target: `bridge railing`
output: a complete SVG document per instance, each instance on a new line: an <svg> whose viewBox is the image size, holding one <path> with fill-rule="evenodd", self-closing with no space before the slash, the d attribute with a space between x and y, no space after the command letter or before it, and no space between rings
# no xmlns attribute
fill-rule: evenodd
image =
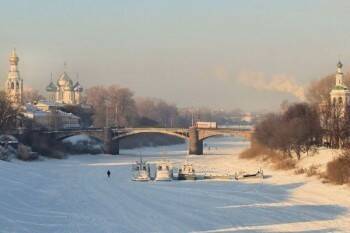
<svg viewBox="0 0 350 233"><path fill-rule="evenodd" d="M170 132L187 132L190 130L187 128L171 128L149 127L141 127L139 128L110 128L115 132L121 132L119 133L134 131L138 131L159 132L163 131ZM34 132L51 133L70 132L91 132L102 131L105 129L103 128L86 128L82 129L76 128L72 128L70 129L51 130L45 129L35 129L31 131ZM242 131L251 131L255 130L251 127L233 127L235 128L231 127L227 128L226 127L222 127L218 128L197 128L201 130L219 131L223 132Z"/></svg>
<svg viewBox="0 0 350 233"><path fill-rule="evenodd" d="M185 131L189 129L185 128L169 128L153 127L142 127L138 128L120 128L115 130L122 131L139 130L143 130L147 131L145 130L155 131L159 130L166 131Z"/></svg>

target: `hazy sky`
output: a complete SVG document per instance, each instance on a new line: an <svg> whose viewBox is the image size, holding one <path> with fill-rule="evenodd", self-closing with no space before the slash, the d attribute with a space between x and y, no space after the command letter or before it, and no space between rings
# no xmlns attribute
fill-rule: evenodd
<svg viewBox="0 0 350 233"><path fill-rule="evenodd" d="M8 55L15 46L20 57L20 69L26 85L38 89L43 92L50 79L51 71L56 76L63 71L63 63L67 62L67 70L73 79L79 72L80 82L85 88L95 85L118 84L132 89L136 96L158 97L182 106L205 106L230 109L238 107L248 110L267 109L277 108L283 99L296 100L291 94L272 91L277 88L268 80L272 79L284 83L291 79L298 85L305 86L312 80L333 72L339 56L343 62L345 70L350 70L350 1L324 1L292 0L288 1L210 0L122 0L75 0L32 0L28 1L12 0L0 0L0 82L4 82L7 74L8 66ZM294 92L300 92L300 88L291 82L286 86Z"/></svg>

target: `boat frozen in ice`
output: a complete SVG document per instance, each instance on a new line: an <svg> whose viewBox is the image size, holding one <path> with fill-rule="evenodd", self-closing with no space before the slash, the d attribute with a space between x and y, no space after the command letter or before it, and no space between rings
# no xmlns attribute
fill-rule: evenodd
<svg viewBox="0 0 350 233"><path fill-rule="evenodd" d="M159 161L161 162L157 162L156 165L155 180L158 181L171 181L172 179L173 174L172 173L172 169L171 164L167 161Z"/></svg>
<svg viewBox="0 0 350 233"><path fill-rule="evenodd" d="M236 180L250 178L259 178L264 179L264 174L262 169L261 168L255 173L250 174L245 172L237 173L235 174L235 178Z"/></svg>
<svg viewBox="0 0 350 233"><path fill-rule="evenodd" d="M215 174L205 174L203 178L204 179L222 180L231 180L235 179L235 176L230 174L217 174L213 173Z"/></svg>
<svg viewBox="0 0 350 233"><path fill-rule="evenodd" d="M178 174L178 180L195 180L197 179L193 165L187 162L179 169Z"/></svg>
<svg viewBox="0 0 350 233"><path fill-rule="evenodd" d="M141 160L134 162L136 163L132 165L132 171L133 175L132 180L135 181L149 181L150 179L150 168L148 163L147 165L147 162L142 160L142 158L139 159Z"/></svg>

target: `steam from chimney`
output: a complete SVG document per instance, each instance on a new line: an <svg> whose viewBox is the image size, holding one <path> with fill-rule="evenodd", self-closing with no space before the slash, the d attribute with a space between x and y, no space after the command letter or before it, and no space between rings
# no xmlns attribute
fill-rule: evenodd
<svg viewBox="0 0 350 233"><path fill-rule="evenodd" d="M295 82L292 76L284 75L285 74L277 75L273 75L270 79L266 78L263 73L255 72L243 72L238 75L238 79L240 83L258 90L262 90L280 92L289 93L295 96L301 101L305 101L305 97L304 88Z"/></svg>

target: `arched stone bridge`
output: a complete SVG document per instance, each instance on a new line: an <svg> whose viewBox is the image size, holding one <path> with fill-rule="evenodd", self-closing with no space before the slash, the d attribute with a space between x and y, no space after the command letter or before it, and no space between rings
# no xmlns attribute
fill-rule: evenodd
<svg viewBox="0 0 350 233"><path fill-rule="evenodd" d="M221 135L228 136L238 136L243 137L249 140L253 130L249 129L216 128L209 129L192 127L188 129L182 128L102 128L80 129L70 129L51 131L41 131L35 132L51 141L62 140L69 137L77 135L87 135L98 139L104 142L104 147L105 153L112 154L119 154L119 141L127 137L138 134L149 133L154 133L167 134L186 139L189 141L188 146L189 144L188 150L189 154L194 154L199 155L203 154L203 141L208 138Z"/></svg>

